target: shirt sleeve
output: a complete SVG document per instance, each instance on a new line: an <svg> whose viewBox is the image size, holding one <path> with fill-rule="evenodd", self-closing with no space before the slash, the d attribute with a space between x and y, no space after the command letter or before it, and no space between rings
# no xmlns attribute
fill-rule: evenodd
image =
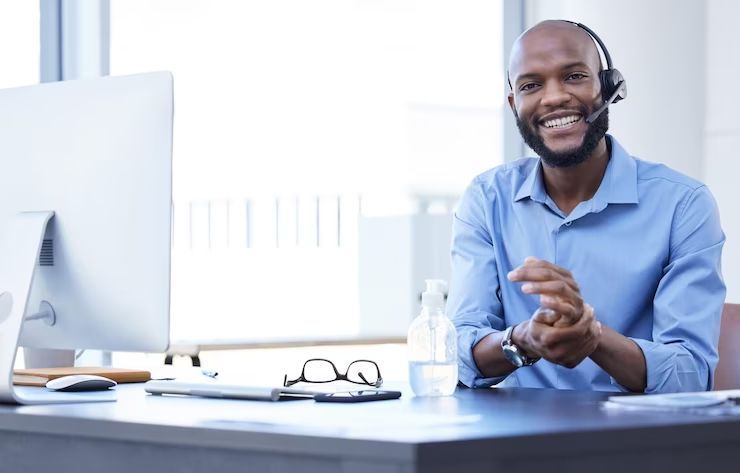
<svg viewBox="0 0 740 473"><path fill-rule="evenodd" d="M474 183L465 192L453 217L451 261L452 265L452 274L449 295L447 303L447 312L455 325L458 333L458 364L459 381L467 387L488 387L498 383L507 377L484 378L479 370L473 357L472 349L481 340L490 334L504 329L503 309L500 299L498 275L494 253L493 240L487 223L494 204L486 199L482 190Z"/></svg>
<svg viewBox="0 0 740 473"><path fill-rule="evenodd" d="M641 349L645 357L647 369L647 382L646 393L655 393L710 390L712 386L714 372L718 359L717 349L721 314L726 292L721 273L721 253L725 238L721 228L717 206L708 189L702 186L693 191L685 200L683 207L678 210L672 229L669 262L665 268L654 298L652 340L633 339Z"/></svg>

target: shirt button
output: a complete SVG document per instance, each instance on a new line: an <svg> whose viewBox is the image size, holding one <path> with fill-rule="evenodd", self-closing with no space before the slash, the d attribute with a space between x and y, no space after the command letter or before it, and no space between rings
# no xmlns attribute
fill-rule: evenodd
<svg viewBox="0 0 740 473"><path fill-rule="evenodd" d="M571 227L572 221L569 221L565 223L565 226L569 227L570 225Z"/></svg>

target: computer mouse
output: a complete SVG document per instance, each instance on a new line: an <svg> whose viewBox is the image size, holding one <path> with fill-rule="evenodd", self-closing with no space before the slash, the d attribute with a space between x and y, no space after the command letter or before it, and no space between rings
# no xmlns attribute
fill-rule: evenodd
<svg viewBox="0 0 740 473"><path fill-rule="evenodd" d="M46 387L51 390L69 392L92 391L106 390L117 385L117 383L111 379L95 375L69 375L53 379L46 383Z"/></svg>

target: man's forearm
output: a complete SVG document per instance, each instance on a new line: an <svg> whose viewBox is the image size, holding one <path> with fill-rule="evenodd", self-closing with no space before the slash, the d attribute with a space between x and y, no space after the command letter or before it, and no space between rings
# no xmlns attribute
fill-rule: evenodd
<svg viewBox="0 0 740 473"><path fill-rule="evenodd" d="M647 385L647 368L645 358L640 348L635 342L602 324L602 332L599 344L596 349L590 356L592 360L609 374L622 386L632 392L643 392Z"/></svg>

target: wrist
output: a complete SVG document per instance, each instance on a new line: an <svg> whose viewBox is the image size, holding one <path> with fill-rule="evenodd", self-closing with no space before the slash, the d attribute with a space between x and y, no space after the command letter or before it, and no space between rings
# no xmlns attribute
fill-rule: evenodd
<svg viewBox="0 0 740 473"><path fill-rule="evenodd" d="M537 358L541 357L537 353L533 351L530 344L529 345L527 335L530 322L531 321L527 320L516 325L513 330L511 336L512 343L518 347L522 354L531 359Z"/></svg>
<svg viewBox="0 0 740 473"><path fill-rule="evenodd" d="M596 345L589 357L595 361L600 358L604 357L608 350L608 340L605 340L604 330L604 326L599 322L599 329L596 336Z"/></svg>

